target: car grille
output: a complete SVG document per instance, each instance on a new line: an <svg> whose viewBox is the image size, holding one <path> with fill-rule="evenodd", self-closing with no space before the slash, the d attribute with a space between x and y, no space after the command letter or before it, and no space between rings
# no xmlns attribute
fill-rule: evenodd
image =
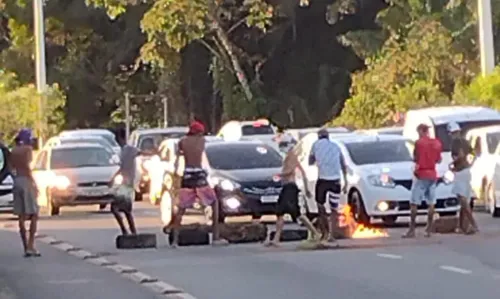
<svg viewBox="0 0 500 299"><path fill-rule="evenodd" d="M435 206L436 209L442 209L457 206L459 203L457 199L455 198L440 198L442 199L437 199ZM394 202L391 204L396 205L397 205L398 210L401 211L405 211L410 210L410 202L408 201L402 201L400 202ZM428 207L427 202L424 201L418 206L418 210L426 210ZM395 207L390 207L393 208Z"/></svg>
<svg viewBox="0 0 500 299"><path fill-rule="evenodd" d="M411 190L412 186L413 180L394 180L395 185L403 186L405 188L409 190ZM444 179L439 177L436 183L438 185L444 183Z"/></svg>
<svg viewBox="0 0 500 299"><path fill-rule="evenodd" d="M2 196L7 195L12 193L12 189L7 189L9 190L0 190L0 196Z"/></svg>
<svg viewBox="0 0 500 299"><path fill-rule="evenodd" d="M80 183L76 186L81 187L95 187L108 186L109 184L109 182L88 182L84 183Z"/></svg>
<svg viewBox="0 0 500 299"><path fill-rule="evenodd" d="M262 181L258 182L246 183L241 187L241 191L246 194L257 195L275 195L280 193L282 186L283 185L279 182L269 181Z"/></svg>

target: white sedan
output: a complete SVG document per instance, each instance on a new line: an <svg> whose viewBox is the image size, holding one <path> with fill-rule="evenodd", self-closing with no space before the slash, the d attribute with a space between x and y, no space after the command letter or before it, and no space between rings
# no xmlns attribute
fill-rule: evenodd
<svg viewBox="0 0 500 299"><path fill-rule="evenodd" d="M110 203L113 199L113 185L122 183L117 173L119 169L119 161L116 155L112 155L107 149L97 144L83 143L79 144L69 144L50 147L46 147L39 152L34 164L33 175L39 191L38 203L41 207L46 207L50 215L58 215L62 206L92 205L101 205Z"/></svg>
<svg viewBox="0 0 500 299"><path fill-rule="evenodd" d="M414 181L412 151L413 145L403 137L395 135L372 135L353 134L342 136L337 135L333 140L340 147L347 165L347 202L351 207L357 222L368 224L372 218L381 218L385 224L393 224L399 216L408 216L410 212L410 206L411 188ZM436 212L442 215L449 215L456 214L459 209L458 201L451 191L453 176L451 172L443 169L438 171L440 177L436 189ZM317 177L317 168L315 164L306 166L310 186L315 184ZM427 214L426 204L419 205L419 214Z"/></svg>

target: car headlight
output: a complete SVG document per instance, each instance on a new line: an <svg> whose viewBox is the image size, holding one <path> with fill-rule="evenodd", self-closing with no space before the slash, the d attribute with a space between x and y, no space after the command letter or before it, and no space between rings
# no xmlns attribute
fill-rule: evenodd
<svg viewBox="0 0 500 299"><path fill-rule="evenodd" d="M237 198L231 197L224 200L224 201L227 207L231 209L235 210L239 208L241 204L239 200Z"/></svg>
<svg viewBox="0 0 500 299"><path fill-rule="evenodd" d="M443 182L446 184L451 184L454 180L455 176L453 172L448 170L443 176Z"/></svg>
<svg viewBox="0 0 500 299"><path fill-rule="evenodd" d="M69 187L71 183L69 179L67 177L63 176L56 176L53 182L53 187L54 187L60 190L65 190Z"/></svg>
<svg viewBox="0 0 500 299"><path fill-rule="evenodd" d="M123 176L121 174L117 174L119 175L116 175L113 181L114 185L121 185L123 182Z"/></svg>
<svg viewBox="0 0 500 299"><path fill-rule="evenodd" d="M381 187L394 188L395 186L395 184L393 180L388 174L384 173L383 173L379 175L372 175L368 177L368 179L369 183L375 186Z"/></svg>
<svg viewBox="0 0 500 299"><path fill-rule="evenodd" d="M224 179L216 177L209 177L208 181L209 181L210 186L213 188L217 186L218 186L225 191L232 191L238 188L240 186L239 185L227 179Z"/></svg>

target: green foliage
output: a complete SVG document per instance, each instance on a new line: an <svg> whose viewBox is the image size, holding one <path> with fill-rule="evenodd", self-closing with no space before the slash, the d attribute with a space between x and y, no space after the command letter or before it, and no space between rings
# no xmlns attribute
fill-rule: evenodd
<svg viewBox="0 0 500 299"><path fill-rule="evenodd" d="M484 106L491 107L495 109L500 110L500 68L496 68L494 72L488 76L484 76L480 75L467 87L461 92L457 92L456 97L456 101L462 104L468 104Z"/></svg>
<svg viewBox="0 0 500 299"><path fill-rule="evenodd" d="M8 141L22 127L34 128L38 129L39 136L47 136L47 134L53 134L59 131L64 122L64 117L62 109L65 103L65 97L56 84L50 87L45 95L44 106L44 112L40 111L40 97L37 92L36 88L32 85L22 85L14 74L10 73L2 73L0 76L0 105L2 108L0 111L0 131L5 133ZM40 132L40 120L42 115L45 115L47 125L44 129L44 132Z"/></svg>
<svg viewBox="0 0 500 299"><path fill-rule="evenodd" d="M369 60L367 70L354 75L352 89L352 97L346 101L344 109L340 117L335 120L335 124L349 125L362 128L366 128L385 125L391 122L392 118L395 113L408 111L408 109L447 104L451 102L456 83L468 81L470 75L462 71L466 68L462 54L453 47L453 39L449 30L443 27L439 21L432 17L427 17L413 23L407 34L406 39L399 39L398 35L389 38L377 56Z"/></svg>

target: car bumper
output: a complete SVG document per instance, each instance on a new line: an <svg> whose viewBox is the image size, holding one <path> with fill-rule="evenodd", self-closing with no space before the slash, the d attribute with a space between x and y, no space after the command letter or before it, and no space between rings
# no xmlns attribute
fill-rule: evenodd
<svg viewBox="0 0 500 299"><path fill-rule="evenodd" d="M269 195L270 197L274 197L275 199L268 202L262 202L261 196L254 195L250 195L239 193L231 193L227 194L218 194L219 199L221 203L221 208L224 214L228 216L238 216L253 215L257 216L270 215L274 215L276 212L276 206L277 202L278 194ZM237 200L241 204L236 208L232 207L228 204L230 200L231 201Z"/></svg>
<svg viewBox="0 0 500 299"><path fill-rule="evenodd" d="M13 198L12 189L2 189L0 194L0 213L6 213L8 214L13 212Z"/></svg>
<svg viewBox="0 0 500 299"><path fill-rule="evenodd" d="M97 195L87 195L75 193L53 191L51 194L51 199L54 204L58 206L72 206L89 205L104 204L108 204L112 202L114 198L114 196L111 192Z"/></svg>

